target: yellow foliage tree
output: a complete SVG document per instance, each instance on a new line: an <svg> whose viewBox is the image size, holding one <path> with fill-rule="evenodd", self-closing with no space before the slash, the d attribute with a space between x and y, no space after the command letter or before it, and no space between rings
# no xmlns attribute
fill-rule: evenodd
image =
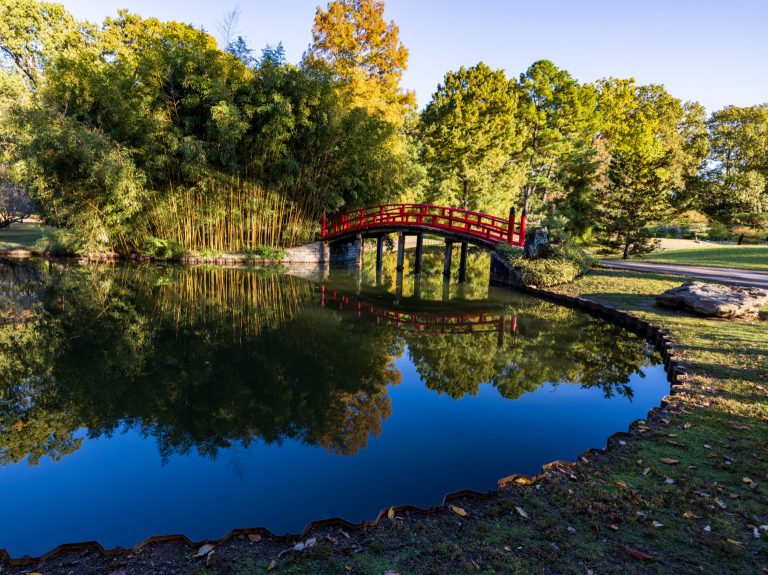
<svg viewBox="0 0 768 575"><path fill-rule="evenodd" d="M400 86L402 74L407 68L408 51L399 39L399 30L393 21L388 23L384 20L384 2L380 0L332 0L326 10L317 9L313 31L313 42L305 58L307 64L325 63L348 92L353 107L360 107L372 114L380 115L389 122L398 127L403 125L406 113L416 105L414 92L403 91Z"/></svg>

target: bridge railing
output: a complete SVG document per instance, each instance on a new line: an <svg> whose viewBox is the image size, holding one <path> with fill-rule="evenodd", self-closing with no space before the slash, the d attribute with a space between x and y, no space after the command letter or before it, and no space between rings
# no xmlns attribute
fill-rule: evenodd
<svg viewBox="0 0 768 575"><path fill-rule="evenodd" d="M378 228L409 227L432 229L472 238L493 244L504 243L523 245L525 233L526 215L525 210L516 229L516 214L513 207L507 219L474 211L427 204L389 204L358 209L328 218L323 214L322 235L324 239L352 232Z"/></svg>

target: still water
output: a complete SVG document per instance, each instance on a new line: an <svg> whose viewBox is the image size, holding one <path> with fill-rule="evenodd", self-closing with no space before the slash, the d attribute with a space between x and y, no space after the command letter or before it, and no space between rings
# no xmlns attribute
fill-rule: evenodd
<svg viewBox="0 0 768 575"><path fill-rule="evenodd" d="M339 516L354 522L373 518L379 510L392 504L436 505L448 491L494 489L499 478L515 473L534 474L548 461L573 458L587 447L604 447L607 437L648 412L669 389L662 366L643 340L589 315L508 291L487 288L487 262L474 258L468 286L443 286L436 261L417 286L407 271L401 287L388 268L378 283L371 268L359 276L343 272L306 278L279 271L196 267L0 262L0 545L14 556L42 554L60 543L97 540L107 547L130 546L153 534L185 533L193 539L218 538L234 527L266 527L277 533L300 531L311 520Z"/></svg>

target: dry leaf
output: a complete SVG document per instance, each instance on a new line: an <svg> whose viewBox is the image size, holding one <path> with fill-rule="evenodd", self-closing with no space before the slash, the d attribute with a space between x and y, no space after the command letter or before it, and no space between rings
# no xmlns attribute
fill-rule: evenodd
<svg viewBox="0 0 768 575"><path fill-rule="evenodd" d="M680 460L676 460L671 458L665 457L661 457L660 461L665 464L670 465L678 464Z"/></svg>
<svg viewBox="0 0 768 575"><path fill-rule="evenodd" d="M643 471L643 475L646 476L647 476L650 471L650 467L646 467Z"/></svg>
<svg viewBox="0 0 768 575"><path fill-rule="evenodd" d="M628 554L637 559L643 561L649 561L654 559L653 557L645 553L633 548L626 546L622 547Z"/></svg>
<svg viewBox="0 0 768 575"><path fill-rule="evenodd" d="M462 508L452 505L450 505L449 508L453 513L462 517L467 517L468 513Z"/></svg>
<svg viewBox="0 0 768 575"><path fill-rule="evenodd" d="M627 489L628 487L627 483L623 481L615 481L614 484L618 487L622 489Z"/></svg>
<svg viewBox="0 0 768 575"><path fill-rule="evenodd" d="M742 482L746 484L750 484L754 482L753 481L751 478L745 476L745 477L742 478Z"/></svg>
<svg viewBox="0 0 768 575"><path fill-rule="evenodd" d="M248 534L248 539L252 542L257 542L261 541L262 538L261 535L250 533L252 534Z"/></svg>
<svg viewBox="0 0 768 575"><path fill-rule="evenodd" d="M193 557L194 558L198 558L208 554L209 553L215 548L215 545L211 544L206 544L202 546L201 546L197 552Z"/></svg>
<svg viewBox="0 0 768 575"><path fill-rule="evenodd" d="M341 529L339 529L340 534L344 536L345 538L350 539L350 535L345 531Z"/></svg>
<svg viewBox="0 0 768 575"><path fill-rule="evenodd" d="M687 511L683 513L683 517L687 519L690 519L695 520L700 519L700 517L690 511Z"/></svg>
<svg viewBox="0 0 768 575"><path fill-rule="evenodd" d="M663 527L663 524L659 522L654 520L652 523L652 524L654 528L658 528Z"/></svg>
<svg viewBox="0 0 768 575"><path fill-rule="evenodd" d="M726 541L731 544L738 546L742 546L744 545L742 542L738 541L728 538Z"/></svg>
<svg viewBox="0 0 768 575"><path fill-rule="evenodd" d="M517 506L515 506L515 509L520 516L525 519L528 519L528 515L521 507Z"/></svg>
<svg viewBox="0 0 768 575"><path fill-rule="evenodd" d="M665 484L673 484L675 483L674 479L667 477L664 481Z"/></svg>
<svg viewBox="0 0 768 575"><path fill-rule="evenodd" d="M609 527L613 530L617 531L619 530L619 526L615 524L611 524Z"/></svg>
<svg viewBox="0 0 768 575"><path fill-rule="evenodd" d="M687 422L682 426L686 429L687 429L691 428L692 424Z"/></svg>
<svg viewBox="0 0 768 575"><path fill-rule="evenodd" d="M395 512L394 507L390 507L387 513L387 517L391 520L394 520L395 516Z"/></svg>
<svg viewBox="0 0 768 575"><path fill-rule="evenodd" d="M273 559L267 568L267 571L271 571L273 569L277 566L277 561Z"/></svg>

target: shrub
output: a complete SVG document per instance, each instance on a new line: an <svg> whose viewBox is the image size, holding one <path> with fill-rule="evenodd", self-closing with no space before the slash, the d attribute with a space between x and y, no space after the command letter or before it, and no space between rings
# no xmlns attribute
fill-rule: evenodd
<svg viewBox="0 0 768 575"><path fill-rule="evenodd" d="M175 241L153 237L147 237L140 251L141 255L155 259L162 260L169 260L178 259L186 253L185 249Z"/></svg>
<svg viewBox="0 0 768 575"><path fill-rule="evenodd" d="M731 240L733 236L732 234L726 225L720 222L713 221L710 226L707 233L707 239L714 241L726 241Z"/></svg>
<svg viewBox="0 0 768 575"><path fill-rule="evenodd" d="M570 282L588 270L594 260L588 253L580 249L563 245L552 246L551 255L547 258L532 260L522 258L523 250L505 243L497 247L497 253L509 263L510 267L518 273L520 283L540 287L547 287Z"/></svg>
<svg viewBox="0 0 768 575"><path fill-rule="evenodd" d="M66 229L48 229L43 232L43 236L35 242L35 249L40 252L54 256L66 256L80 254L83 250L83 246L76 233Z"/></svg>
<svg viewBox="0 0 768 575"><path fill-rule="evenodd" d="M288 253L281 247L263 246L258 246L247 251L246 253L254 259L258 259L276 261L284 259Z"/></svg>

